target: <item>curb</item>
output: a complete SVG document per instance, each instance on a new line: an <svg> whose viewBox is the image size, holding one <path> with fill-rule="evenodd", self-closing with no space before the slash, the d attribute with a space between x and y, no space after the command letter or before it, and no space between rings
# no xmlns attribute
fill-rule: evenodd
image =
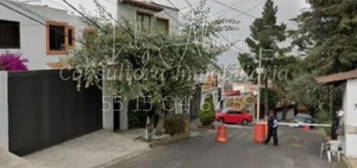
<svg viewBox="0 0 357 168"><path fill-rule="evenodd" d="M154 147L165 145L176 143L184 140L190 138L189 135L184 134L182 135L178 135L165 139L160 140L155 142L150 143L149 146L153 148Z"/></svg>
<svg viewBox="0 0 357 168"><path fill-rule="evenodd" d="M356 166L354 166L349 162L347 157L343 156L342 157L342 163L341 161L342 168L356 168Z"/></svg>
<svg viewBox="0 0 357 168"><path fill-rule="evenodd" d="M130 159L134 157L147 152L151 150L152 149L148 146L149 147L143 150L135 151L131 153L127 154L112 160L106 163L101 164L97 166L92 167L95 168L108 168L114 165L119 163Z"/></svg>

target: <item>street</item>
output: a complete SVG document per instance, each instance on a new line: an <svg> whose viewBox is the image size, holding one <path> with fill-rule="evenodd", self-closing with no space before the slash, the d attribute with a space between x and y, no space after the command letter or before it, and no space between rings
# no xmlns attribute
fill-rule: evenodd
<svg viewBox="0 0 357 168"><path fill-rule="evenodd" d="M295 128L281 127L279 130L280 146L276 147L271 144L266 146L252 142L253 128L228 129L229 142L225 143L215 143L215 134L213 134L191 139L175 144L165 146L157 147L146 153L134 158L125 161L113 166L112 168L227 168L237 167L244 168L323 168L336 168L340 167L336 160L329 164L325 155L323 159L319 158L320 143L324 140L316 131L305 131Z"/></svg>

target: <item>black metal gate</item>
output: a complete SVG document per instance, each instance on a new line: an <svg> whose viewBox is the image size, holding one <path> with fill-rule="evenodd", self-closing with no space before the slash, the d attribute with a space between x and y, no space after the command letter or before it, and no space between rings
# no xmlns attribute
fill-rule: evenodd
<svg viewBox="0 0 357 168"><path fill-rule="evenodd" d="M9 102L9 143L10 151L18 155L25 155L33 152L65 141L79 136L93 132L102 128L102 93L99 89L92 87L78 92L76 88L77 83L69 80L65 81L60 78L60 71L50 70L44 71L16 72L9 72L8 88ZM73 73L70 71L62 72L63 76L69 77Z"/></svg>

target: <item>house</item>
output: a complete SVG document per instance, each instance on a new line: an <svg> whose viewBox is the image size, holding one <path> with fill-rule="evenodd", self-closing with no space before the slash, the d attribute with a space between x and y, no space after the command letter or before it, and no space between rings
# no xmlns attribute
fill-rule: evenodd
<svg viewBox="0 0 357 168"><path fill-rule="evenodd" d="M28 5L5 0L0 2L0 53L8 52L21 54L23 58L29 59L28 68L31 70L35 70L57 68L61 66L58 62L63 58L67 57L69 48L79 46L81 45L75 40L81 38L86 28L85 24L82 23L80 17L67 14L66 11L45 6L40 6Z"/></svg>
<svg viewBox="0 0 357 168"><path fill-rule="evenodd" d="M0 35L0 53L9 52L21 54L23 58L29 59L28 70L54 69L58 69L63 67L59 61L69 56L69 49L73 47L80 47L83 43L82 37L87 33L92 33L93 29L87 26L83 22L81 16L62 1L45 0L39 1L33 1L36 3L25 4L10 0L5 0L0 2ZM179 26L179 10L171 7L151 2L147 2L134 0L98 0L98 2L103 8L113 18L121 24L129 23L152 32L156 31L168 33L178 32ZM98 16L97 7L93 1L84 2L77 0L70 0L70 4L78 10L85 9L84 13L93 16Z"/></svg>
<svg viewBox="0 0 357 168"><path fill-rule="evenodd" d="M0 53L5 52L12 52L19 53L25 58L29 60L28 66L29 70L58 69L64 67L59 61L70 56L68 51L72 47L81 47L83 42L81 42L82 37L89 33L93 33L93 29L84 24L81 15L75 10L80 10L87 16L99 16L98 8L103 8L108 17L113 19L115 24L133 24L137 28L144 29L146 33L160 32L169 33L175 33L179 31L179 10L175 8L157 3L135 0L96 0L97 4L93 1L86 1L84 4L82 0L59 1L47 0L29 1L25 4L9 0L4 0L0 2L0 33L5 35L0 36ZM103 91L103 103L111 107L103 111L103 128L117 130L115 129L128 130L128 117L127 113L128 102L125 103L120 114L113 109L115 106L114 99L110 92L105 89Z"/></svg>
<svg viewBox="0 0 357 168"><path fill-rule="evenodd" d="M146 27L151 27L154 31L158 30L173 33L178 31L180 25L179 20L179 9L151 1L137 0L104 0L86 1L84 4L83 0L67 0L74 8L83 11L83 13L93 16L99 16L98 9L103 10L104 8L104 13L110 14L109 18L113 18L121 24L125 24L126 20L130 23L134 23L138 22L142 25ZM56 1L52 0L38 0L32 3L39 5L45 5L56 8L64 9L74 14L78 14L74 9L68 6L65 2L60 0Z"/></svg>
<svg viewBox="0 0 357 168"><path fill-rule="evenodd" d="M344 137L345 155L348 157L352 157L357 158L357 93L357 69L352 71L344 72L316 78L316 81L320 84L332 84L345 83L346 85L344 93L342 110L344 115L343 121L344 125L343 124L344 130Z"/></svg>

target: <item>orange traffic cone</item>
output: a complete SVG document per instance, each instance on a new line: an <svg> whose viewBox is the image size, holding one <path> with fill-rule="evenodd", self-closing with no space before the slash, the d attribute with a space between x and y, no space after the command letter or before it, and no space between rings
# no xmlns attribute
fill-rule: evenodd
<svg viewBox="0 0 357 168"><path fill-rule="evenodd" d="M253 139L253 141L255 141L257 143L263 143L265 141L267 132L267 124L265 123L257 123L255 129L255 135Z"/></svg>
<svg viewBox="0 0 357 168"><path fill-rule="evenodd" d="M311 131L310 126L306 125L305 124L303 130L306 131L310 131L310 129Z"/></svg>
<svg viewBox="0 0 357 168"><path fill-rule="evenodd" d="M222 143L227 142L227 128L226 126L222 124L223 125L220 125L217 129L217 137L216 141Z"/></svg>

